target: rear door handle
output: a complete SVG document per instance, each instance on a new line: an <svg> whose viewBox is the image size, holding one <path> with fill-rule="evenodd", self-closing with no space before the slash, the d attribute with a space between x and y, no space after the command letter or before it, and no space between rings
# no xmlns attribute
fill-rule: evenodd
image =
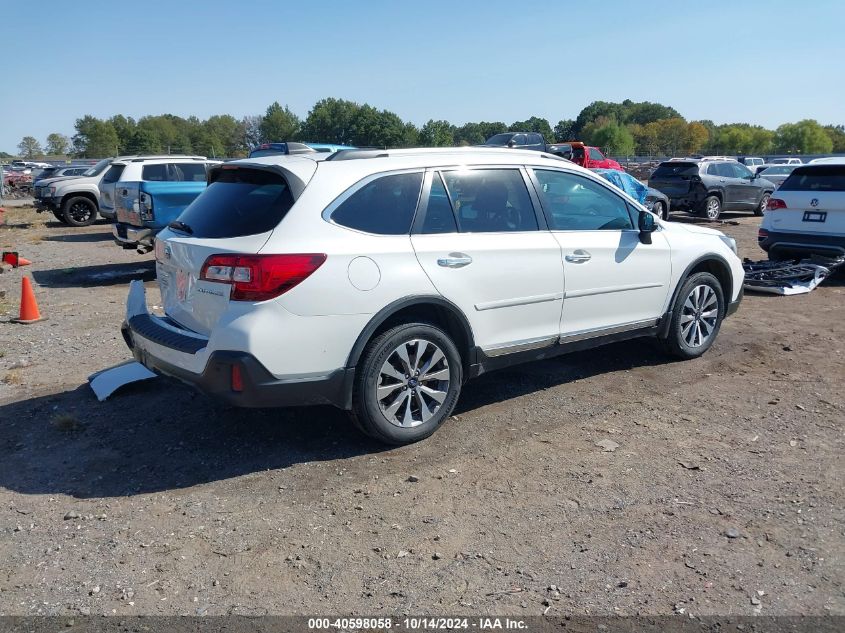
<svg viewBox="0 0 845 633"><path fill-rule="evenodd" d="M471 264L473 260L470 256L463 253L451 253L446 257L437 259L437 264L442 267L453 268L461 268Z"/></svg>
<svg viewBox="0 0 845 633"><path fill-rule="evenodd" d="M583 250L579 249L570 254L565 256L565 261L572 263L583 263L589 261L591 258L591 254Z"/></svg>

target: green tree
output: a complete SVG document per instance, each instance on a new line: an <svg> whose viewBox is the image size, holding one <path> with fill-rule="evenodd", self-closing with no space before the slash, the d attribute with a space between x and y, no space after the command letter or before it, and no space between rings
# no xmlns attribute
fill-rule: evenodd
<svg viewBox="0 0 845 633"><path fill-rule="evenodd" d="M697 153L706 145L709 140L709 133L706 127L701 122L692 122L687 124L687 130L685 135L683 148L686 153L691 154Z"/></svg>
<svg viewBox="0 0 845 633"><path fill-rule="evenodd" d="M51 156L63 156L67 154L71 145L70 139L65 135L58 133L52 133L47 136L46 142L45 153Z"/></svg>
<svg viewBox="0 0 845 633"><path fill-rule="evenodd" d="M832 152L837 153L845 153L845 126L841 125L828 125L823 128L832 141Z"/></svg>
<svg viewBox="0 0 845 633"><path fill-rule="evenodd" d="M806 119L795 123L784 124L778 127L775 134L774 143L777 150L783 152L799 152L805 154L828 153L832 152L833 146L833 141L823 127L815 120Z"/></svg>
<svg viewBox="0 0 845 633"><path fill-rule="evenodd" d="M352 145L353 123L358 112L362 107L357 103L341 99L327 98L317 102L309 112L302 127L302 138L307 141Z"/></svg>
<svg viewBox="0 0 845 633"><path fill-rule="evenodd" d="M111 117L108 121L112 126L117 134L119 147L117 153L125 153L129 147L136 129L137 123L132 117L127 117L119 114Z"/></svg>
<svg viewBox="0 0 845 633"><path fill-rule="evenodd" d="M42 156L43 152L39 142L33 136L25 136L18 145L19 155L24 158L31 159Z"/></svg>
<svg viewBox="0 0 845 633"><path fill-rule="evenodd" d="M117 155L119 141L117 134L112 124L89 115L76 120L75 127L77 133L73 137L74 153L78 156L88 158L100 158Z"/></svg>
<svg viewBox="0 0 845 633"><path fill-rule="evenodd" d="M596 146L602 148L607 154L620 155L629 155L634 153L634 140L630 131L623 125L618 124L614 119L610 119L591 132L590 138L592 143Z"/></svg>
<svg viewBox="0 0 845 633"><path fill-rule="evenodd" d="M419 138L420 145L431 147L440 147L453 146L455 143L455 128L448 121L442 120L437 121L430 120L420 129Z"/></svg>
<svg viewBox="0 0 845 633"><path fill-rule="evenodd" d="M571 119L567 119L565 120L560 120L554 128L553 132L554 140L559 141L576 140L573 135L573 129L575 121Z"/></svg>
<svg viewBox="0 0 845 633"><path fill-rule="evenodd" d="M454 141L456 145L464 146L479 145L483 143L486 139L479 123L472 122L468 122L463 125L454 129L453 134Z"/></svg>
<svg viewBox="0 0 845 633"><path fill-rule="evenodd" d="M266 142L279 142L297 140L301 127L301 123L298 117L286 106L283 108L278 102L274 102L267 109L261 124L262 139Z"/></svg>
<svg viewBox="0 0 845 633"><path fill-rule="evenodd" d="M676 156L682 151L687 135L687 122L682 118L678 117L676 118L664 119L653 122L657 133L657 142L659 150L671 156Z"/></svg>
<svg viewBox="0 0 845 633"><path fill-rule="evenodd" d="M547 142L553 141L554 133L548 120L537 116L533 116L526 120L514 122L509 128L510 131L535 132L543 135Z"/></svg>

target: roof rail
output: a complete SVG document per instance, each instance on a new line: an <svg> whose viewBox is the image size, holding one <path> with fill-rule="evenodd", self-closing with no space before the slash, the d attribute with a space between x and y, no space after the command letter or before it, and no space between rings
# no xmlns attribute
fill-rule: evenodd
<svg viewBox="0 0 845 633"><path fill-rule="evenodd" d="M503 154L524 155L529 154L534 156L539 155L544 158L558 160L567 160L561 157L544 152L539 152L532 150L521 150L493 147L433 147L429 148L401 148L389 150L383 149L366 149L340 150L329 155L325 161L338 161L379 158L406 156L421 156L425 155L475 153L483 154L498 153Z"/></svg>
<svg viewBox="0 0 845 633"><path fill-rule="evenodd" d="M334 152L326 158L327 161L360 159L371 158L379 158L388 157L389 153L384 150L371 150L352 149L348 150L339 150Z"/></svg>

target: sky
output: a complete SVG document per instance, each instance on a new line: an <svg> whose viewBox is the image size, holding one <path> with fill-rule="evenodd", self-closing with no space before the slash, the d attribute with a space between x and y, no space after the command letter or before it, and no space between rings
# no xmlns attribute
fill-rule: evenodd
<svg viewBox="0 0 845 633"><path fill-rule="evenodd" d="M822 123L845 124L845 3L841 0L711 0L704 2L657 0L502 0L400 1L179 0L36 2L0 0L0 150L15 154L22 136L31 135L44 144L49 132L73 135L75 120L89 113L100 118L168 113L204 119L213 114L261 114L274 100L287 105L303 119L314 102L325 97L344 98L390 110L420 126L432 117L460 124L469 121L516 121L539 115L552 123L574 117L591 101L647 100L675 107L687 120L710 119L717 123L746 122L772 127L810 117Z"/></svg>

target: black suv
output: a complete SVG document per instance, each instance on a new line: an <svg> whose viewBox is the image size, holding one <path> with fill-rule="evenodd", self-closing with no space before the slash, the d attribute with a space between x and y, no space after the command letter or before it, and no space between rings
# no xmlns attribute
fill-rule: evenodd
<svg viewBox="0 0 845 633"><path fill-rule="evenodd" d="M753 211L755 215L762 215L775 188L773 183L752 173L747 167L735 161L722 160L716 161L703 161L691 159L682 161L669 161L661 163L649 178L648 185L664 193L669 197L672 210L684 210L701 215L711 220L717 219L723 211Z"/></svg>

